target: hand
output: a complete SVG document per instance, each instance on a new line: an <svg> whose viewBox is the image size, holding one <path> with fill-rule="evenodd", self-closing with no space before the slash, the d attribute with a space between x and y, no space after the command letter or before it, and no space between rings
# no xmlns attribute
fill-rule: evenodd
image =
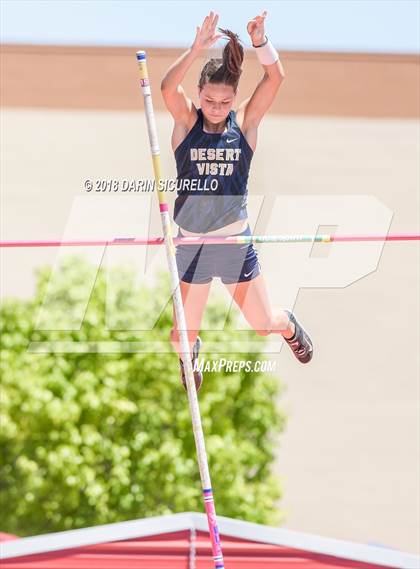
<svg viewBox="0 0 420 569"><path fill-rule="evenodd" d="M265 34L264 21L267 15L267 11L264 11L262 14L257 16L248 22L247 31L251 39L253 45L258 46L265 42Z"/></svg>
<svg viewBox="0 0 420 569"><path fill-rule="evenodd" d="M196 32L196 36L192 48L195 50L199 51L210 48L215 42L223 36L220 34L215 34L215 31L219 16L211 11L208 16L206 16L200 29L197 25Z"/></svg>

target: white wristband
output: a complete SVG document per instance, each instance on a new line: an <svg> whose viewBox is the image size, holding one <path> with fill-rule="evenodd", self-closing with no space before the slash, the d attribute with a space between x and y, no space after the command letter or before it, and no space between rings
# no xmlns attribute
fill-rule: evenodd
<svg viewBox="0 0 420 569"><path fill-rule="evenodd" d="M274 63L279 60L278 54L271 42L266 35L266 42L262 45L258 47L253 46L255 49L257 56L259 60L262 65L270 65Z"/></svg>

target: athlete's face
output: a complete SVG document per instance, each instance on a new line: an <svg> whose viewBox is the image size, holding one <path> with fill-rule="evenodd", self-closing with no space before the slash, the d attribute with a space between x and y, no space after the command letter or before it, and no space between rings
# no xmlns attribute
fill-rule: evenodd
<svg viewBox="0 0 420 569"><path fill-rule="evenodd" d="M235 93L232 86L221 83L215 84L207 82L199 92L200 105L204 115L209 122L216 124L226 119L235 101Z"/></svg>

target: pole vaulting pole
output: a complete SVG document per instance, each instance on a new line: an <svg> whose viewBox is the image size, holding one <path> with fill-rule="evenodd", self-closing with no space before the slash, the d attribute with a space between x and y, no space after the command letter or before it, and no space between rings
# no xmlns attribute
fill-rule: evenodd
<svg viewBox="0 0 420 569"><path fill-rule="evenodd" d="M188 398L197 453L200 474L211 542L215 569L223 569L224 565L210 476L199 407L193 372L186 322L179 283L179 278L171 229L171 222L168 205L163 192L159 191L161 176L160 151L158 141L150 86L146 61L146 55L145 51L138 51L137 56L140 74L140 82L144 99L145 111L156 185L156 192L158 197L167 258L170 274L177 325L180 337L186 378Z"/></svg>

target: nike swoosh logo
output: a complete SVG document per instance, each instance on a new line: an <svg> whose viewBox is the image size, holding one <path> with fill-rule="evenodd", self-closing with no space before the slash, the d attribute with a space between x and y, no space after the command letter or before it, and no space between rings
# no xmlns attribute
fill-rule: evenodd
<svg viewBox="0 0 420 569"><path fill-rule="evenodd" d="M246 278L251 275L253 271L250 272L246 274L247 273L244 273L244 277Z"/></svg>
<svg viewBox="0 0 420 569"><path fill-rule="evenodd" d="M237 138L233 138L235 139L227 139L226 142L229 143L233 142L234 141L239 139Z"/></svg>

